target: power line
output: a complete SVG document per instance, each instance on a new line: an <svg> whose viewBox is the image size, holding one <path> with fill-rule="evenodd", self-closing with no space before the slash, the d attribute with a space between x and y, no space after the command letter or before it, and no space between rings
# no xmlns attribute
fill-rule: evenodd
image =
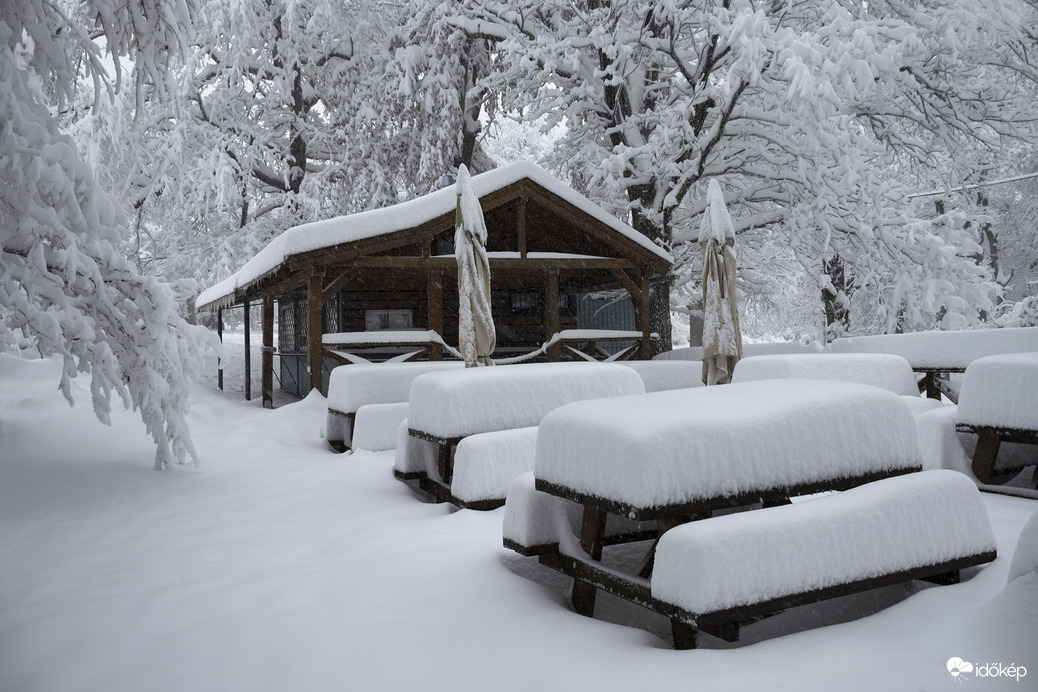
<svg viewBox="0 0 1038 692"><path fill-rule="evenodd" d="M1001 179L973 184L963 186L955 188L943 189L939 189L921 193L912 194L907 196L908 199L912 199L949 193L966 191L980 188L1034 178L1038 178L1038 172L1027 174Z"/></svg>

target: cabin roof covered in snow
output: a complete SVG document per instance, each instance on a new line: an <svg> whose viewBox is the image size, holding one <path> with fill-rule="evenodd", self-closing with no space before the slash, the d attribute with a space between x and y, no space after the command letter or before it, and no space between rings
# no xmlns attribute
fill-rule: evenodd
<svg viewBox="0 0 1038 692"><path fill-rule="evenodd" d="M275 274L293 259L400 232L411 231L449 218L451 224L456 204L456 189L451 186L396 205L290 227L269 243L237 272L204 291L195 302L198 309L211 309L230 304L245 296L261 282ZM613 240L661 271L673 261L670 255L647 238L535 164L521 161L474 176L471 182L485 209L488 196L528 181L545 193L552 207L578 212L599 229L600 235L612 235Z"/></svg>

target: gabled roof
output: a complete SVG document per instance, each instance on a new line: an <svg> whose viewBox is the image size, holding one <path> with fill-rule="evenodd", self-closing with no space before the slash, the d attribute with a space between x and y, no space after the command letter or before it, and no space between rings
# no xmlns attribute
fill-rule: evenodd
<svg viewBox="0 0 1038 692"><path fill-rule="evenodd" d="M295 256L328 248L337 247L414 228L454 212L456 203L455 186L450 186L396 205L304 224L290 228L274 239L234 274L201 293L195 303L198 309L232 302L236 294L276 272ZM519 161L472 177L475 192L480 198L523 180L527 179L596 220L628 241L632 241L668 264L674 261L669 254L650 240L535 164Z"/></svg>

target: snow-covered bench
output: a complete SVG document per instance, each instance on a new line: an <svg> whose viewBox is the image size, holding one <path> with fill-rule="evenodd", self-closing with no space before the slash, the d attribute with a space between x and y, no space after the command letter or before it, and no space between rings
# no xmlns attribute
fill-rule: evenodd
<svg viewBox="0 0 1038 692"><path fill-rule="evenodd" d="M704 386L701 361L671 360L630 360L621 362L626 367L634 369L642 379L646 392L651 392Z"/></svg>
<svg viewBox="0 0 1038 692"><path fill-rule="evenodd" d="M977 359L966 368L956 415L956 429L960 432L975 433L978 437L972 463L973 472L982 483L989 482L994 472L1013 470L999 463L999 451L1003 442L1038 444L1038 352L998 355ZM1012 455L1015 467L1038 462L1038 448L1033 456Z"/></svg>
<svg viewBox="0 0 1038 692"><path fill-rule="evenodd" d="M502 505L508 482L518 473L529 469L530 462L497 464L494 460L508 454L532 460L534 436L528 435L521 441L493 433L535 427L553 409L573 401L644 393L644 386L637 372L623 365L596 363L543 363L537 364L485 367L424 374L413 381L409 397L408 437L398 449L393 474L400 480L412 483L439 500L474 509L488 509ZM480 494L487 495L486 489L495 488L496 496L464 499L451 491L456 482L460 488L480 488ZM459 473L466 475L478 468L491 479L470 484L470 479L458 478ZM515 445L525 445L529 452L524 456L514 454Z"/></svg>
<svg viewBox="0 0 1038 692"><path fill-rule="evenodd" d="M595 587L602 587L602 579L587 577L590 564L600 559L608 524L614 517L654 522L659 534L690 519L733 507L783 504L795 496L854 487L878 479L920 470L914 420L902 396L876 387L847 382L808 380L764 380L722 386L676 390L569 404L547 414L539 427L533 485L516 482L509 491L505 520L505 545L525 555L539 555L575 578L574 604L578 612L593 613ZM573 557L576 538L565 521L567 501L583 506L578 552L592 561L559 562L561 554Z"/></svg>
<svg viewBox="0 0 1038 692"><path fill-rule="evenodd" d="M930 471L877 481L845 492L784 506L723 516L679 526L667 532L658 542L648 595L657 610L671 618L676 648L695 648L695 629L717 634L728 641L738 640L739 626L791 607L910 580L923 579L943 584L958 582L960 569L991 562L996 556L996 542L978 489L969 479L953 471Z"/></svg>
<svg viewBox="0 0 1038 692"><path fill-rule="evenodd" d="M340 451L351 447L357 411L363 406L371 404L387 404L407 402L412 381L421 374L448 369L463 369L463 363L455 361L419 362L347 365L337 367L331 371L328 390L325 436L331 446Z"/></svg>

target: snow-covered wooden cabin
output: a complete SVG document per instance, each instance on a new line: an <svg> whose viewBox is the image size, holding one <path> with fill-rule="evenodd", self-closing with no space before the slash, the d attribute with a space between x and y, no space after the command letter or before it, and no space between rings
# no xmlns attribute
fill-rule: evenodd
<svg viewBox="0 0 1038 692"><path fill-rule="evenodd" d="M199 295L196 309L213 311L258 302L262 305L262 382L264 405L271 405L273 389L274 310L277 305L281 387L300 394L323 386L335 361L323 349L321 340L306 337L312 333L357 335L382 329L435 331L448 345L457 343L458 316L457 267L454 255L455 187L451 186L391 207L296 226L283 232L234 274ZM472 177L488 228L487 248L492 276L492 307L497 333L496 359L534 351L556 334L566 329L620 329L640 332L639 358L652 357L648 312L650 283L666 275L673 259L645 237L539 167L529 162L518 162ZM594 296L606 291L626 291L630 300L602 311ZM442 357L443 348L432 345L430 358ZM547 351L549 359L559 358L558 348ZM602 324L603 315L609 315L613 322Z"/></svg>

